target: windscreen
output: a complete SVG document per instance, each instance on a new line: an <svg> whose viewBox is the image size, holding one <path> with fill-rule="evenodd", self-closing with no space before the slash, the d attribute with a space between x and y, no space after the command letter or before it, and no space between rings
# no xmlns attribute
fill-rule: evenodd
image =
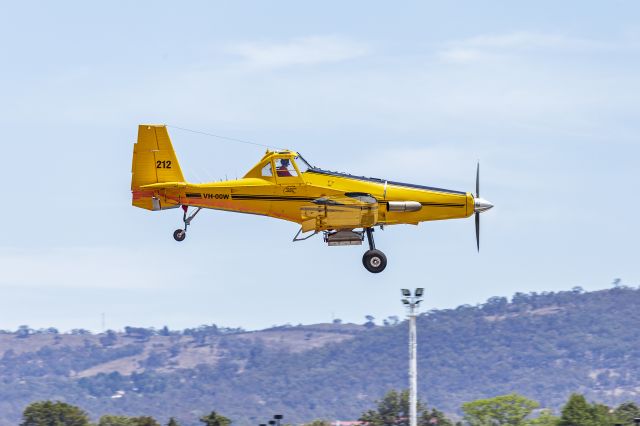
<svg viewBox="0 0 640 426"><path fill-rule="evenodd" d="M298 168L299 169L301 173L303 173L313 168L299 153L294 159Z"/></svg>

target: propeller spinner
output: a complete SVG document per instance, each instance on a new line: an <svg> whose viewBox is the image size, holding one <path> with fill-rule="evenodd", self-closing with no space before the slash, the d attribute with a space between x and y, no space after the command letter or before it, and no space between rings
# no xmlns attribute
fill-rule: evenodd
<svg viewBox="0 0 640 426"><path fill-rule="evenodd" d="M479 163L477 164L476 181L476 193L474 199L475 225L477 248L479 252L480 240L480 213L488 210L494 207L492 203L480 197L479 180Z"/></svg>

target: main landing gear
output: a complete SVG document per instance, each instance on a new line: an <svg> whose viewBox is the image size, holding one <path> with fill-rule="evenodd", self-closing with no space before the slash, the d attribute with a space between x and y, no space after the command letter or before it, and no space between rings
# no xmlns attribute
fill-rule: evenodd
<svg viewBox="0 0 640 426"><path fill-rule="evenodd" d="M364 253L362 260L364 267L370 272L375 273L379 273L383 271L386 267L387 263L387 259L385 255L382 251L375 249L375 245L373 235L373 228L365 228L365 230L370 249Z"/></svg>
<svg viewBox="0 0 640 426"><path fill-rule="evenodd" d="M178 229L174 231L173 236L174 239L179 242L183 241L186 237L186 233L187 229L191 222L201 209L199 206L191 215L187 216L188 206L182 204L183 214L184 229Z"/></svg>
<svg viewBox="0 0 640 426"><path fill-rule="evenodd" d="M364 235L366 234L370 249L364 253L362 260L364 266L369 272L376 273L381 273L386 267L387 263L387 259L382 251L376 250L373 235L373 227L363 228L363 231L357 231L346 229L338 230L324 231L324 241L330 246L361 245L364 239ZM300 231L292 241L301 241L308 238L314 234L304 238L298 238Z"/></svg>

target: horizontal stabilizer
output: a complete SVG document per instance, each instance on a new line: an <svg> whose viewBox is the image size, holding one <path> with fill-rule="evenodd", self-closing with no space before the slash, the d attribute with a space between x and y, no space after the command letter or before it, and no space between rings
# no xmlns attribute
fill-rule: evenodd
<svg viewBox="0 0 640 426"><path fill-rule="evenodd" d="M187 186L187 182L165 182L161 183L157 183L145 185L143 185L139 188L150 189L165 189L184 188Z"/></svg>

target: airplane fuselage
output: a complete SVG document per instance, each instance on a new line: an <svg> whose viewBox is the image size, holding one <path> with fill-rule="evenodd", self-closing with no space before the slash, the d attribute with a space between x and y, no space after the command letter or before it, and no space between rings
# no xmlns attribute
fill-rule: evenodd
<svg viewBox="0 0 640 426"><path fill-rule="evenodd" d="M316 169L311 169L295 177L286 177L284 182L271 182L258 178L250 178L198 184L187 183L171 188L164 187L154 192L163 203L162 209L176 207L181 205L262 215L302 223L301 208L319 198L330 196L339 196L346 193L358 193L369 194L378 201L379 208L377 225L414 224L425 221L441 220L470 217L474 212L474 197L469 193L353 176ZM419 203L419 211L393 211L389 203L402 203L408 201ZM154 188L145 188L143 196L148 196Z"/></svg>

